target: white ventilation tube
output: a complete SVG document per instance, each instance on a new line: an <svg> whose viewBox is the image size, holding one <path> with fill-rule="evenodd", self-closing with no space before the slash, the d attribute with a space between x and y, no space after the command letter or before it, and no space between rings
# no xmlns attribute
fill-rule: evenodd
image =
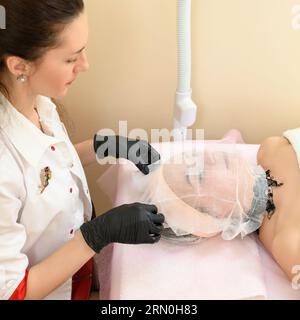
<svg viewBox="0 0 300 320"><path fill-rule="evenodd" d="M177 86L174 114L174 123L173 125L176 133L174 136L175 140L182 139L186 139L187 127L192 126L196 119L197 107L192 100L191 77L191 0L177 0L178 12L177 25L178 31L178 88Z"/></svg>

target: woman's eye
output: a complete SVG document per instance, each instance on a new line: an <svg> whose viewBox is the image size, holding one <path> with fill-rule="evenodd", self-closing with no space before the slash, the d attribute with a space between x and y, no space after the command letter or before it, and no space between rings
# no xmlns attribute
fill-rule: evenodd
<svg viewBox="0 0 300 320"><path fill-rule="evenodd" d="M72 59L74 60L67 60L67 63L74 63L78 60L76 59Z"/></svg>

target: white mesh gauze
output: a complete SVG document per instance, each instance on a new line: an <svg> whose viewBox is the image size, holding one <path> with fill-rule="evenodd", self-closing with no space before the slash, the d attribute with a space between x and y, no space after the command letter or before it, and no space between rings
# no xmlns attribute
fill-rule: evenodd
<svg viewBox="0 0 300 320"><path fill-rule="evenodd" d="M250 209L253 197L253 188L257 174L261 174L261 167L252 165L241 155L235 151L235 145L211 143L204 145L203 149L194 153L182 153L163 161L160 167L145 178L147 182L143 181L144 192L140 202L155 204L160 212L166 216L166 224L179 236L191 234L201 237L211 236L221 232L224 239L231 239L241 232L247 218L247 213Z"/></svg>

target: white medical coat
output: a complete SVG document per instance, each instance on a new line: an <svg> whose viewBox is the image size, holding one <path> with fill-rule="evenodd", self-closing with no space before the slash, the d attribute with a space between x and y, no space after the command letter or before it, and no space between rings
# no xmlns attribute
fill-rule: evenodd
<svg viewBox="0 0 300 320"><path fill-rule="evenodd" d="M6 98L0 93L0 299L9 299L22 281L26 271L46 258L74 236L74 232L81 226L83 222L91 219L92 207L89 190L85 174L78 155L57 112L55 104L47 97L39 96L37 108L45 135L29 120L14 108ZM71 278L49 295L46 299L71 299L72 280ZM40 192L41 181L41 171L48 166L53 175L43 193Z"/></svg>

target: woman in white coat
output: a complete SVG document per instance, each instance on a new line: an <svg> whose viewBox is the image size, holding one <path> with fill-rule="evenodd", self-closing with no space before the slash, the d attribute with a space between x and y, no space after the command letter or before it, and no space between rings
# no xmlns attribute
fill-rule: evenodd
<svg viewBox="0 0 300 320"><path fill-rule="evenodd" d="M0 30L0 228L0 299L88 299L91 287L91 258L108 244L114 242L134 244L158 242L165 216L158 214L156 206L137 203L120 206L109 211L92 219L93 208L83 167L97 161L95 153L101 157L112 155L108 150L115 150L114 157L123 157L134 162L145 175L149 172L148 165L160 158L146 141L130 140L124 137L117 136L110 139L96 135L92 139L73 146L56 110L56 106L51 98L59 98L65 96L71 84L77 77L79 73L88 70L88 61L84 50L88 39L88 23L82 0L0 0L0 5L6 9L6 29ZM141 154L145 156L145 161L138 161L129 157L127 150L136 143L140 146ZM115 144L101 155L97 148L104 143ZM146 158L149 154L153 155L151 159Z"/></svg>

